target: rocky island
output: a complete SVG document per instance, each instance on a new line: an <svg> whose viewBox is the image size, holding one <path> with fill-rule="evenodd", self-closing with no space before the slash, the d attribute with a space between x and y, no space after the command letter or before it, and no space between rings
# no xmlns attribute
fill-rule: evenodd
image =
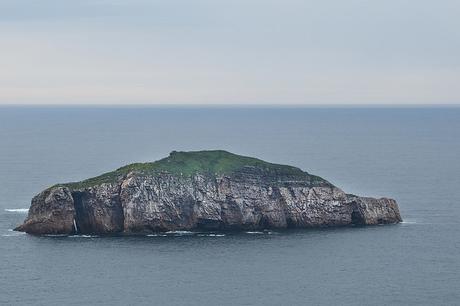
<svg viewBox="0 0 460 306"><path fill-rule="evenodd" d="M224 151L179 152L173 151L168 157L151 163L137 163L128 165L111 172L79 182L55 185L33 197L28 216L23 224L14 229L32 234L140 234L176 230L250 230L384 224L402 222L397 203L393 199L361 197L348 194L322 178L303 171L295 167L270 163L254 158L237 155Z"/></svg>

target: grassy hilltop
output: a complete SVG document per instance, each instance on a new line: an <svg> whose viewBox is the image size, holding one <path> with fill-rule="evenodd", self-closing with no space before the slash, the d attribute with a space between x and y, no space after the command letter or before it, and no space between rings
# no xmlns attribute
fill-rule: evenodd
<svg viewBox="0 0 460 306"><path fill-rule="evenodd" d="M307 173L298 168L290 166L270 163L254 158L243 156L220 150L213 150L211 151L171 152L169 156L154 162L140 163L129 164L114 171L103 174L99 176L78 182L62 184L72 189L80 189L101 184L114 182L119 178L133 171L145 174L152 175L165 172L182 176L191 176L196 173L202 173L214 175L232 174L245 167L254 167L262 169L266 172L274 175L294 177L300 179L308 179L318 182L326 182L321 178Z"/></svg>

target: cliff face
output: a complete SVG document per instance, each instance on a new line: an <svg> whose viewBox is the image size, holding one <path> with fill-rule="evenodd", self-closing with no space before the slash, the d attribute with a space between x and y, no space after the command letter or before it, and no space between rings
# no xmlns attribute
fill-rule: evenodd
<svg viewBox="0 0 460 306"><path fill-rule="evenodd" d="M27 219L17 230L35 234L89 234L140 233L176 230L256 230L272 228L304 228L309 227L383 224L400 222L401 218L395 201L387 198L377 199L348 195L325 180L292 167L271 164L253 159L243 160L237 167L227 162L237 155L221 151L203 151L206 152L173 153L167 158L158 162L120 168L117 173L111 173L82 182L51 187L34 197ZM203 163L195 164L199 158L206 164L208 159L212 166L203 168ZM218 152L219 157L215 159L208 158L212 152Z"/></svg>
<svg viewBox="0 0 460 306"><path fill-rule="evenodd" d="M70 190L67 188L51 188L42 192L33 198L26 221L14 230L24 231L28 233L39 234L65 234L74 232L74 228L73 221L75 217L75 213L74 202Z"/></svg>

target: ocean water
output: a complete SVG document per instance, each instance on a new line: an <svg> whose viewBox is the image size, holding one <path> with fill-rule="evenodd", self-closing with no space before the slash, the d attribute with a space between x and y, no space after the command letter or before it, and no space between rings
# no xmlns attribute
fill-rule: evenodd
<svg viewBox="0 0 460 306"><path fill-rule="evenodd" d="M0 107L0 304L13 305L347 305L460 305L460 108L168 108ZM397 225L309 230L230 233L199 233L179 232L141 237L99 237L95 236L37 237L10 231L26 217L31 198L41 190L55 183L79 180L106 172L131 162L150 161L165 157L171 150L196 150L223 149L273 162L294 165L329 180L347 192L361 195L393 197L398 201L404 222Z"/></svg>

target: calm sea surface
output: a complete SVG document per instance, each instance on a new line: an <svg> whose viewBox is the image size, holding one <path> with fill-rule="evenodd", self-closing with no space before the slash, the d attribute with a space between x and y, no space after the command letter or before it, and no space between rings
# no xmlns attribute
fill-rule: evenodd
<svg viewBox="0 0 460 306"><path fill-rule="evenodd" d="M11 305L343 305L460 305L460 108L172 108L60 108L2 107L0 111L0 304ZM361 195L393 197L398 201L404 222L398 225L352 228L229 234L179 233L153 237L35 237L10 231L25 218L32 196L54 183L80 180L109 171L131 162L152 161L164 157L172 150L196 150L223 149L273 162L295 165L329 180L347 192Z"/></svg>

